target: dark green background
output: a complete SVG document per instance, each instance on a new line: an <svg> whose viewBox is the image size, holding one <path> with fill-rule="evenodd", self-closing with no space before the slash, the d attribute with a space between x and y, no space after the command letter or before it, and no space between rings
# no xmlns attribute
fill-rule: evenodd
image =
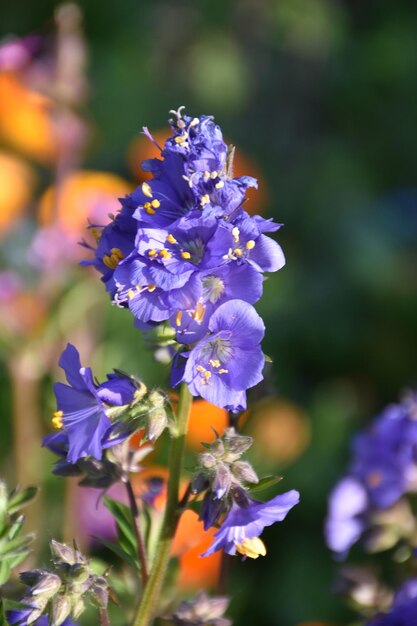
<svg viewBox="0 0 417 626"><path fill-rule="evenodd" d="M238 624L293 626L306 619L346 620L341 603L329 592L336 569L321 537L328 490L343 470L347 455L349 434L414 382L417 374L417 4L399 1L273 0L172 1L91 1L80 3L85 13L85 30L90 49L91 115L98 130L86 166L111 170L126 175L125 148L144 124L154 129L164 126L168 110L184 104L191 115L214 114L226 135L259 165L270 199L267 213L285 224L278 237L288 258L286 268L268 280L258 309L267 324L265 351L274 359L272 378L278 392L305 408L313 422L312 446L294 466L285 470L285 487L300 489L303 500L284 525L265 532L270 556L236 567L232 611ZM21 0L0 5L1 34L49 30L54 2ZM107 335L132 357L133 332L124 330L120 339L114 314ZM3 423L7 422L9 395L2 392ZM3 369L2 388L8 383Z"/></svg>

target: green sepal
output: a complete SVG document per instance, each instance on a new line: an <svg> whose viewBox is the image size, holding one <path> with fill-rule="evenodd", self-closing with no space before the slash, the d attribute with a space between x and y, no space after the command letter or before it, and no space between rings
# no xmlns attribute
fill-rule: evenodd
<svg viewBox="0 0 417 626"><path fill-rule="evenodd" d="M269 488L276 484L282 480L282 476L276 476L270 475L260 479L258 483L250 486L248 491L252 492L261 491Z"/></svg>

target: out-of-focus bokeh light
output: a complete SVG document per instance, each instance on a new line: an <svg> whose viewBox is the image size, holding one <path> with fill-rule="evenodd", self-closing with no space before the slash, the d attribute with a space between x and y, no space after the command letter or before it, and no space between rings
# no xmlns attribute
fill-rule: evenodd
<svg viewBox="0 0 417 626"><path fill-rule="evenodd" d="M71 235L80 236L85 233L87 220L93 224L104 225L109 222L109 214L115 214L120 207L118 200L132 190L132 186L126 180L112 173L96 171L79 171L68 176L61 186L57 198L56 191L53 187L47 189L40 202L39 220L41 225L47 226L52 223L60 225L64 231Z"/></svg>
<svg viewBox="0 0 417 626"><path fill-rule="evenodd" d="M247 432L254 438L255 448L264 461L275 465L287 464L297 459L306 449L310 441L310 426L308 418L302 410L291 402L275 398L271 398L259 403L249 413L247 417Z"/></svg>
<svg viewBox="0 0 417 626"><path fill-rule="evenodd" d="M16 74L4 71L0 73L0 137L4 142L25 155L45 163L51 162L56 152L56 139L51 116L52 102L45 96L26 87Z"/></svg>
<svg viewBox="0 0 417 626"><path fill-rule="evenodd" d="M214 429L220 436L228 424L227 411L212 404L203 399L195 399L192 405L190 416L189 429L187 433L186 440L188 447L193 450L202 451L203 447L201 443L211 443L215 437Z"/></svg>
<svg viewBox="0 0 417 626"><path fill-rule="evenodd" d="M6 233L16 222L22 215L28 207L36 182L36 174L29 164L19 157L10 153L4 151L0 151L0 237Z"/></svg>

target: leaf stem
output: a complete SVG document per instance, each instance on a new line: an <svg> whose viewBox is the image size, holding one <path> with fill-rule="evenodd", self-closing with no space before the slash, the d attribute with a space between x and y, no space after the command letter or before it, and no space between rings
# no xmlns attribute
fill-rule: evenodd
<svg viewBox="0 0 417 626"><path fill-rule="evenodd" d="M124 482L126 487L130 508L134 523L134 530L136 539L142 584L144 589L149 577L145 544L142 535L140 524L140 515L131 481L128 477Z"/></svg>
<svg viewBox="0 0 417 626"><path fill-rule="evenodd" d="M185 438L187 431L192 398L187 386L183 382L181 386L176 425L171 432L171 440L168 483L167 488L167 503L160 535L157 546L155 560L132 626L148 626L151 622L155 609L166 575L169 563L171 546L175 533L180 513L179 500L179 491L184 452Z"/></svg>

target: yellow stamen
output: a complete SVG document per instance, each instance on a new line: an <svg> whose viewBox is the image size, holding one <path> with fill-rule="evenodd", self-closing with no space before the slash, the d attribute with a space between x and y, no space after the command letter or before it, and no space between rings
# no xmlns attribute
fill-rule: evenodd
<svg viewBox="0 0 417 626"><path fill-rule="evenodd" d="M254 559L256 559L260 556L265 556L267 551L265 546L262 540L258 537L255 537L251 539L246 539L240 544L235 544L236 551L244 556Z"/></svg>
<svg viewBox="0 0 417 626"><path fill-rule="evenodd" d="M211 175L211 179L213 179L213 180L217 178L218 176L218 172L216 171L212 171L210 177Z"/></svg>
<svg viewBox="0 0 417 626"><path fill-rule="evenodd" d="M205 194L201 199L201 206L203 206L211 201L208 194Z"/></svg>
<svg viewBox="0 0 417 626"><path fill-rule="evenodd" d="M151 292L155 291L156 287L156 285L154 284L149 284L147 288L148 291Z"/></svg>
<svg viewBox="0 0 417 626"><path fill-rule="evenodd" d="M196 368L198 372L203 373L206 371L204 367L200 365L199 364Z"/></svg>
<svg viewBox="0 0 417 626"><path fill-rule="evenodd" d="M199 120L196 116L190 123L190 126L194 126L198 124L199 124Z"/></svg>
<svg viewBox="0 0 417 626"><path fill-rule="evenodd" d="M157 250L153 249L152 249L148 251L148 256L152 258L158 255L158 254Z"/></svg>
<svg viewBox="0 0 417 626"><path fill-rule="evenodd" d="M144 195L150 198L152 198L153 197L152 190L149 184L145 182L142 185L142 191Z"/></svg>
<svg viewBox="0 0 417 626"><path fill-rule="evenodd" d="M62 419L63 415L63 411L55 411L53 414L52 421L51 419L53 426L57 429L61 429L63 426L63 421Z"/></svg>
<svg viewBox="0 0 417 626"><path fill-rule="evenodd" d="M168 234L166 241L171 244L175 244L178 242L172 234Z"/></svg>
<svg viewBox="0 0 417 626"><path fill-rule="evenodd" d="M221 368L223 369L219 369L218 372L219 374L223 374L228 373L228 369L227 369Z"/></svg>
<svg viewBox="0 0 417 626"><path fill-rule="evenodd" d="M232 235L234 239L234 240L236 244L239 240L240 231L238 227L234 227L232 230Z"/></svg>
<svg viewBox="0 0 417 626"><path fill-rule="evenodd" d="M242 257L243 253L243 251L237 248L233 250L234 254L238 257Z"/></svg>
<svg viewBox="0 0 417 626"><path fill-rule="evenodd" d="M144 205L145 212L150 215L154 215L156 211L152 208L152 206L150 202L146 202Z"/></svg>
<svg viewBox="0 0 417 626"><path fill-rule="evenodd" d="M210 178L210 173L209 171L205 171L203 176L204 180L204 181L208 181Z"/></svg>
<svg viewBox="0 0 417 626"><path fill-rule="evenodd" d="M255 241L253 240L248 240L246 244L246 248L249 250L253 249L255 246Z"/></svg>
<svg viewBox="0 0 417 626"><path fill-rule="evenodd" d="M155 208L155 209L160 207L160 201L156 199L153 199L151 203L152 207Z"/></svg>
<svg viewBox="0 0 417 626"><path fill-rule="evenodd" d="M100 230L95 228L91 228L93 229L90 229L91 234L95 241L98 242L100 239L102 234Z"/></svg>
<svg viewBox="0 0 417 626"><path fill-rule="evenodd" d="M191 254L187 251L183 251L182 253L181 251L181 257L184 259L189 259L191 258Z"/></svg>
<svg viewBox="0 0 417 626"><path fill-rule="evenodd" d="M119 263L124 257L124 255L120 249L116 248L112 248L110 251L110 255L104 255L103 258L103 263L108 267L111 269L115 269Z"/></svg>
<svg viewBox="0 0 417 626"><path fill-rule="evenodd" d="M179 327L181 324L182 317L183 313L180 309L176 314L175 321L176 326Z"/></svg>
<svg viewBox="0 0 417 626"><path fill-rule="evenodd" d="M217 368L219 368L221 364L219 360L217 359L210 359L209 363L214 367Z"/></svg>
<svg viewBox="0 0 417 626"><path fill-rule="evenodd" d="M164 248L160 250L159 255L162 257L166 259L168 259L172 257L172 253L167 250L167 249Z"/></svg>
<svg viewBox="0 0 417 626"><path fill-rule="evenodd" d="M175 138L175 142L179 144L183 143L183 142L187 141L188 137L188 135L186 134L179 136Z"/></svg>
<svg viewBox="0 0 417 626"><path fill-rule="evenodd" d="M218 189L220 189L224 187L224 182L220 180L220 181L215 184L215 188Z"/></svg>
<svg viewBox="0 0 417 626"><path fill-rule="evenodd" d="M205 307L199 302L196 306L195 312L193 314L192 318L200 324L203 320L205 315L205 311L206 311Z"/></svg>
<svg viewBox="0 0 417 626"><path fill-rule="evenodd" d="M204 377L204 379L208 380L210 379L212 375L210 371L205 371L203 375Z"/></svg>
<svg viewBox="0 0 417 626"><path fill-rule="evenodd" d="M135 296L135 293L131 288L128 292L128 298L131 299Z"/></svg>

